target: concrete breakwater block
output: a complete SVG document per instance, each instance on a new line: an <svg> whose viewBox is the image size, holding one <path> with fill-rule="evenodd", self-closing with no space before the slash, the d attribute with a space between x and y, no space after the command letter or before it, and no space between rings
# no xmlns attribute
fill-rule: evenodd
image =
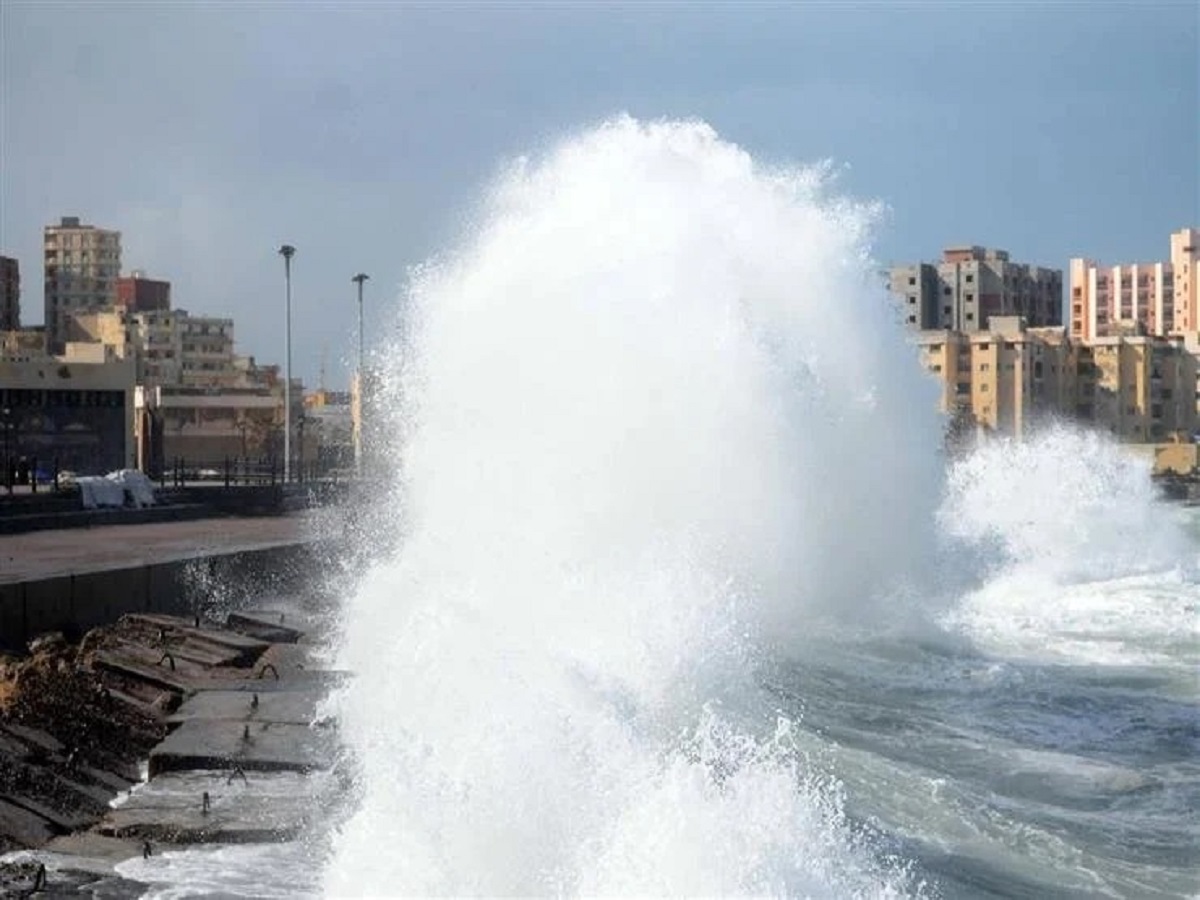
<svg viewBox="0 0 1200 900"><path fill-rule="evenodd" d="M312 777L292 772L253 773L246 779L230 779L225 771L194 771L162 774L132 793L126 801L109 813L97 828L98 833L112 837L141 839L159 843L239 843L288 840L295 838L323 810L322 787L329 779L314 781ZM206 809L204 803L205 793L210 798Z"/></svg>
<svg viewBox="0 0 1200 900"><path fill-rule="evenodd" d="M262 722L307 726L313 722L322 696L320 692L310 691L283 690L259 693L245 690L231 691L214 689L199 691L183 703L177 711L166 720L169 725L178 725L192 720L248 722Z"/></svg>
<svg viewBox="0 0 1200 900"><path fill-rule="evenodd" d="M338 670L289 670L285 668L280 670L282 680L277 680L269 672L261 677L242 679L231 679L211 686L222 690L264 694L268 693L302 691L328 692L343 685L352 677L351 673Z"/></svg>
<svg viewBox="0 0 1200 900"><path fill-rule="evenodd" d="M244 612L231 612L226 619L227 628L248 636L272 643L297 643L303 636L305 632L285 624L285 614L268 611Z"/></svg>
<svg viewBox="0 0 1200 900"><path fill-rule="evenodd" d="M0 833L24 846L40 846L62 832L43 817L7 800L0 799Z"/></svg>
<svg viewBox="0 0 1200 900"><path fill-rule="evenodd" d="M177 694L187 693L191 688L189 681L180 673L171 671L166 665L160 666L128 660L116 654L105 651L98 651L93 658L92 663L95 668L113 673L136 682L140 681L169 692Z"/></svg>
<svg viewBox="0 0 1200 900"><path fill-rule="evenodd" d="M127 621L157 629L161 629L168 641L172 638L183 638L189 641L217 648L231 656L232 662L222 664L249 667L270 647L270 642L256 637L234 631L196 627L192 621L175 616L152 614L131 614L124 617Z"/></svg>
<svg viewBox="0 0 1200 900"><path fill-rule="evenodd" d="M149 775L153 779L166 772L201 769L232 769L237 765L245 772L286 770L304 772L332 768L338 754L336 735L331 729L310 727L290 724L217 722L192 719L183 723L152 751L149 760ZM249 736L244 735L248 726Z"/></svg>

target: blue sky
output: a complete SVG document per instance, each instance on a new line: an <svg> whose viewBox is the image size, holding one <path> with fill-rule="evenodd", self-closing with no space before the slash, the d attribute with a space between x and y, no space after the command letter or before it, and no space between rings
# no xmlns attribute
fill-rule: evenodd
<svg viewBox="0 0 1200 900"><path fill-rule="evenodd" d="M1170 230L1200 223L1200 8L1197 0L1045 3L485 3L85 2L6 0L0 5L0 252L21 259L25 321L41 321L40 228L65 214L124 231L124 265L173 280L176 306L236 318L239 350L272 362L282 358L279 243L296 244L293 342L295 371L313 384L326 347L329 386L343 386L355 331L352 274L368 271L369 334L384 327L408 268L452 241L478 192L502 162L612 115L705 119L721 134L768 162L835 160L847 191L886 203L891 211L875 241L880 262L933 258L948 243L982 243L1009 249L1015 259L1064 268L1075 254L1113 261L1163 258Z"/></svg>

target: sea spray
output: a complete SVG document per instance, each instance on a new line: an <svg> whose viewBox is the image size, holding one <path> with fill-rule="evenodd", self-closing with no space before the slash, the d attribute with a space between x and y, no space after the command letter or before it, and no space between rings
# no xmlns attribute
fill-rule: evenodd
<svg viewBox="0 0 1200 900"><path fill-rule="evenodd" d="M1200 600L1200 551L1185 527L1183 512L1160 501L1150 477L1150 463L1106 436L1061 423L1020 440L993 437L952 467L938 521L958 556L972 559L981 584L965 594L943 618L943 624L972 638L980 648L998 655L1090 664L1155 665L1200 663L1198 619L1194 613Z"/></svg>
<svg viewBox="0 0 1200 900"><path fill-rule="evenodd" d="M338 836L325 884L331 894L753 893L870 896L913 890L907 871L845 817L836 786L806 764L754 681L757 666L790 649L820 617L882 620L887 598L928 564L941 474L935 385L924 376L864 249L876 209L839 198L824 168L766 169L703 124L619 119L565 141L540 158L516 162L497 180L464 247L421 270L404 302L406 338L395 362L399 550L367 576L346 609L341 663L358 674L339 701L344 733L361 766L363 805Z"/></svg>

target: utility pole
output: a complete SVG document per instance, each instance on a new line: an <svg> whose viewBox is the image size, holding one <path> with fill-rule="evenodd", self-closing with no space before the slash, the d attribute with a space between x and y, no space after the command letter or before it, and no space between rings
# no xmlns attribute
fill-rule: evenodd
<svg viewBox="0 0 1200 900"><path fill-rule="evenodd" d="M284 397L285 401L284 420L284 468L283 479L285 484L290 483L291 467L291 390L292 386L291 369L291 261L295 253L295 247L285 244L279 248L279 254L283 256L285 265L285 386Z"/></svg>
<svg viewBox="0 0 1200 900"><path fill-rule="evenodd" d="M356 430L354 447L356 476L361 480L363 473L363 437L364 415L364 335L363 312L363 283L369 279L368 274L358 273L352 279L357 285L358 319L358 353L357 360L358 426Z"/></svg>

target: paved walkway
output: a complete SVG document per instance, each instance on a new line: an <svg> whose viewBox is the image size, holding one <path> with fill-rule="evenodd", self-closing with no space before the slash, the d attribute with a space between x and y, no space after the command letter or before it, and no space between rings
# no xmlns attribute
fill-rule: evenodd
<svg viewBox="0 0 1200 900"><path fill-rule="evenodd" d="M300 543L320 539L323 517L315 513L296 513L291 515L259 518L216 518L176 522L119 525L40 531L11 535L0 535L0 583L15 582L90 571L158 563L214 552L233 552Z"/></svg>

